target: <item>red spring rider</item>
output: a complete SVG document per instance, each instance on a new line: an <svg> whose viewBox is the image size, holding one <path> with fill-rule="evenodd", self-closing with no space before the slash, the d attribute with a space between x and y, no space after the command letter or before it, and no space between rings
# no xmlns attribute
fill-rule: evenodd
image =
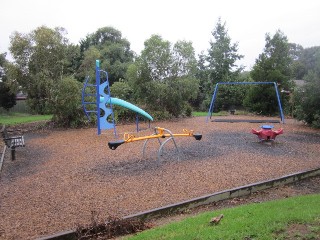
<svg viewBox="0 0 320 240"><path fill-rule="evenodd" d="M271 129L274 127L270 125L262 125L260 130L257 130L259 131L253 129L250 131L254 134L256 134L261 142L264 141L274 141L277 135L283 134L283 130L281 127L280 129L275 131Z"/></svg>

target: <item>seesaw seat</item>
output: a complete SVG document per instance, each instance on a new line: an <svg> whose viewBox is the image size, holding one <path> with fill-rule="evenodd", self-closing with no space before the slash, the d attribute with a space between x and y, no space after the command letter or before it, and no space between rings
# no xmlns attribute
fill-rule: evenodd
<svg viewBox="0 0 320 240"><path fill-rule="evenodd" d="M109 148L113 150L114 150L119 146L125 143L125 140L116 140L118 141L108 142L108 144Z"/></svg>

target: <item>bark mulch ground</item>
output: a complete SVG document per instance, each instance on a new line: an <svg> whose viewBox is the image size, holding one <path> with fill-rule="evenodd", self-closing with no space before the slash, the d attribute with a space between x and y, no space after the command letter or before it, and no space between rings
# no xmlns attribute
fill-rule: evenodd
<svg viewBox="0 0 320 240"><path fill-rule="evenodd" d="M284 127L284 134L277 137L275 144L259 144L256 136L250 133L251 128L259 129L260 123L227 123L205 122L205 116L165 122L157 122L152 125L166 128L175 133L181 133L183 129L191 129L203 135L202 141L197 141L189 137L176 137L180 152L179 159L171 141L165 146L161 160L157 161L157 151L160 145L156 140L148 142L145 158L142 158L142 141L122 145L113 151L108 148L108 141L114 140L111 130L97 136L95 128L70 130L57 129L25 131L26 148L16 149L16 161L11 161L9 150L6 154L0 177L0 239L33 239L90 224L93 212L97 213L102 220L112 216L121 217L183 201L200 196L257 182L264 181L290 174L320 167L320 131L312 129L292 119L288 119L284 125L274 124L275 129ZM135 125L122 125L117 128L118 134L135 130ZM137 135L149 135L153 130L147 130ZM268 199L261 192L262 199ZM244 202L242 199L233 201Z"/></svg>

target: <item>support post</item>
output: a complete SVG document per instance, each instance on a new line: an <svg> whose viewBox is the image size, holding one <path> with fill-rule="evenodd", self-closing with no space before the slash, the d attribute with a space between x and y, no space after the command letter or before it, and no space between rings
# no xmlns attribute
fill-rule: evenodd
<svg viewBox="0 0 320 240"><path fill-rule="evenodd" d="M282 107L280 98L278 90L278 88L275 82L274 81L274 85L276 93L278 104L280 113L280 117L283 124L285 123L284 121L284 117Z"/></svg>
<svg viewBox="0 0 320 240"><path fill-rule="evenodd" d="M216 97L218 89L218 87L219 83L217 83L215 87L213 97L211 101L210 106L208 113L208 115L206 121L207 123L209 119L210 118L212 117L213 110L214 108L214 104Z"/></svg>
<svg viewBox="0 0 320 240"><path fill-rule="evenodd" d="M100 106L99 108L100 102L100 95L99 91L100 83L100 61L98 60L96 60L96 98L97 114L97 134L99 135L101 134L100 119Z"/></svg>

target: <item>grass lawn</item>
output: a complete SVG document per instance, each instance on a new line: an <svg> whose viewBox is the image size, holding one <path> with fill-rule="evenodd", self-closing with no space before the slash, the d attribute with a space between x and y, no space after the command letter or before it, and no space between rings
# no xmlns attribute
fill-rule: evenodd
<svg viewBox="0 0 320 240"><path fill-rule="evenodd" d="M206 212L179 222L175 222L167 225L145 231L133 236L126 237L125 239L158 239L192 240L213 239L218 239L251 240L255 239L259 240L276 239L320 239L320 193L313 195L307 195L285 199L247 205L240 206L233 208L223 209L212 212ZM213 225L209 223L212 218L221 214L225 215L217 225Z"/></svg>
<svg viewBox="0 0 320 240"><path fill-rule="evenodd" d="M192 112L192 116L198 117L203 116L208 116L208 112ZM224 111L220 111L222 112L214 113L213 112L212 116L224 116L228 115L228 112Z"/></svg>
<svg viewBox="0 0 320 240"><path fill-rule="evenodd" d="M19 113L11 113L7 114L0 114L0 124L11 125L26 123L41 121L46 120L50 120L52 117L52 115L35 115Z"/></svg>
<svg viewBox="0 0 320 240"><path fill-rule="evenodd" d="M196 112L192 112L192 116L198 117L201 116L208 116L208 112L198 112L194 111ZM213 113L212 116L228 116L230 113L226 111L221 111L217 113ZM235 115L247 115L248 113L249 112L239 110L235 112Z"/></svg>

